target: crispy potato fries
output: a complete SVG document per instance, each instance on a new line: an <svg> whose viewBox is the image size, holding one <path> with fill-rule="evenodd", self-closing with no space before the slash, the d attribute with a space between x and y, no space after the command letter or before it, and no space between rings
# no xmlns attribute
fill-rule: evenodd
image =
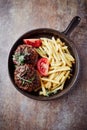
<svg viewBox="0 0 87 130"><path fill-rule="evenodd" d="M75 63L75 59L74 58L70 53L68 49L68 45L67 47L64 42L63 42L58 38L56 41L54 37L52 37L52 39L45 38L41 38L42 42L42 46L41 46L38 48L36 48L37 53L42 57L44 57L48 58L50 64L48 74L48 76L41 76L41 87L42 89L39 94L41 95L48 96L53 93L54 94L59 90L63 90L66 79L71 77L70 71L72 67L72 64Z"/></svg>

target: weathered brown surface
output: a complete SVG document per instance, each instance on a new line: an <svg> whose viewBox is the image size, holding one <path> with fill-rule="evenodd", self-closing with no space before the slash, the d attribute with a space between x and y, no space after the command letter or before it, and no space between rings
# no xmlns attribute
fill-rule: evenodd
<svg viewBox="0 0 87 130"><path fill-rule="evenodd" d="M0 130L87 130L87 1L85 0L0 0ZM43 102L30 99L24 96L15 89L10 80L8 74L8 55L11 48L14 43L18 38L21 35L29 30L41 27L47 27L55 29L62 31L66 28L70 21L75 15L79 15L82 19L81 22L71 35L71 40L73 40L76 46L79 53L81 65L80 75L78 81L77 85L67 94L61 98L57 100L53 101L49 101Z"/></svg>

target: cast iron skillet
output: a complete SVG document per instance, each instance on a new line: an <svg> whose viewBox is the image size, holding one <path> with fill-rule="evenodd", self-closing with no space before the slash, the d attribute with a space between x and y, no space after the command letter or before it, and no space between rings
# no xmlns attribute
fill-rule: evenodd
<svg viewBox="0 0 87 130"><path fill-rule="evenodd" d="M33 99L40 100L49 100L56 99L60 97L69 91L76 83L77 78L79 74L79 59L78 54L73 42L69 39L69 35L72 31L79 23L81 19L79 16L75 16L72 20L69 25L63 33L62 31L62 33L56 30L48 28L43 28L32 30L26 33L19 38L14 44L10 51L9 57L8 60L8 70L10 78L13 84L19 92L20 92L26 96ZM64 88L64 90L60 91L57 92L59 93L52 95L51 95L48 97L43 96L39 96L38 93L31 92L33 93L26 92L22 90L17 87L14 81L14 65L12 60L12 56L17 47L21 44L23 44L23 39L30 38L38 38L43 37L52 38L54 36L56 38L60 38L61 40L65 42L69 49L69 50L74 57L76 61L75 65L73 65L72 71L73 77L66 81Z"/></svg>

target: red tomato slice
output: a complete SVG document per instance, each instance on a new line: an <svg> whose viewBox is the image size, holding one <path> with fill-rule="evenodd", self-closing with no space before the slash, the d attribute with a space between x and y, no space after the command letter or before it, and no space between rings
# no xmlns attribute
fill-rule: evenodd
<svg viewBox="0 0 87 130"><path fill-rule="evenodd" d="M42 42L40 39L23 39L24 43L30 45L34 47L38 47L41 46Z"/></svg>
<svg viewBox="0 0 87 130"><path fill-rule="evenodd" d="M49 66L49 62L47 58L41 58L37 63L37 67L40 74L44 76L47 76L48 74Z"/></svg>

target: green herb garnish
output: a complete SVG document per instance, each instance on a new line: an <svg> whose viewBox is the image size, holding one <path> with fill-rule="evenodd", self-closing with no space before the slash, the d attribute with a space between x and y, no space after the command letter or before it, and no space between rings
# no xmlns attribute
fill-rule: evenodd
<svg viewBox="0 0 87 130"><path fill-rule="evenodd" d="M19 62L19 64L23 64L24 62L24 55L20 55L18 60Z"/></svg>
<svg viewBox="0 0 87 130"><path fill-rule="evenodd" d="M13 55L13 60L16 60L19 64L20 65L24 63L24 59L25 55L18 53L20 54L17 54Z"/></svg>
<svg viewBox="0 0 87 130"><path fill-rule="evenodd" d="M21 81L22 79L22 83L24 86L25 82L29 83L33 83L31 82L35 79L34 78L33 76L32 78L27 80L28 79L21 78L23 77L18 76Z"/></svg>

